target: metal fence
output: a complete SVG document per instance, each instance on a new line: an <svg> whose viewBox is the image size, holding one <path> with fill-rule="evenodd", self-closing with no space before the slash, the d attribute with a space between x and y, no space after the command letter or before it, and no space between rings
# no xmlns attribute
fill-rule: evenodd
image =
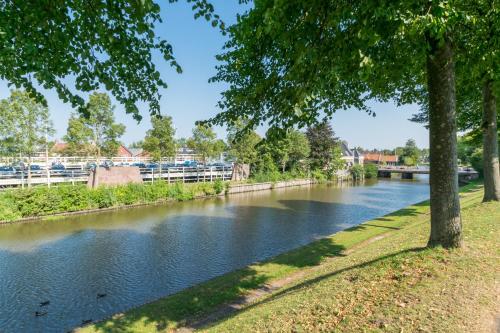
<svg viewBox="0 0 500 333"><path fill-rule="evenodd" d="M168 182L201 182L214 181L218 179L223 180L230 180L232 176L232 167L224 166L209 166L205 167L171 167L162 169L161 173L159 168L139 168L143 181L151 183L161 179ZM42 185L51 186L65 183L74 185L80 183L87 183L91 171L84 168L67 168L64 170L53 170L45 168L38 170L32 170L31 175L30 185ZM11 172L0 172L0 188L23 187L28 186L28 175L26 170L20 170Z"/></svg>

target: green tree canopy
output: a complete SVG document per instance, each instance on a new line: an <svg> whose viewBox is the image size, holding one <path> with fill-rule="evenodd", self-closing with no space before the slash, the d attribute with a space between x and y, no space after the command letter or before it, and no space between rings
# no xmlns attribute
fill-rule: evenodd
<svg viewBox="0 0 500 333"><path fill-rule="evenodd" d="M63 138L66 143L66 146L63 151L63 154L67 156L87 156L91 155L93 150L90 141L92 134L91 130L86 126L84 120L77 115L72 114L68 121L67 132Z"/></svg>
<svg viewBox="0 0 500 333"><path fill-rule="evenodd" d="M319 120L331 117L336 110L353 107L371 112L366 102L370 100L388 101L392 100L399 104L413 103L428 99L429 115L431 169L431 233L428 245L461 246L461 223L458 190L456 148L456 107L454 54L461 52L453 42L464 23L474 21L475 15L466 5L466 0L448 1L422 1L392 0L356 2L312 0L295 0L287 1L259 0L228 29L231 37L225 46L225 52L217 58L222 62L213 81L227 83L229 87L224 93L220 105L223 111L206 122L210 124L228 123L233 119L248 118L254 127L266 122L270 127L283 130L295 126L309 126Z"/></svg>
<svg viewBox="0 0 500 333"><path fill-rule="evenodd" d="M420 155L420 151L418 147L417 148L416 143L414 139L408 139L408 140L405 145L405 147L403 147L401 155L399 157L400 159L405 165L412 166L416 165L418 163Z"/></svg>
<svg viewBox="0 0 500 333"><path fill-rule="evenodd" d="M80 115L72 115L69 120L67 132L64 138L68 145L65 155L75 154L81 156L95 155L99 160L101 156L113 157L116 154L120 144L119 138L125 133L125 125L116 123L113 111L114 107L111 103L109 96L105 93L94 92L89 96L89 101L86 105L88 116Z"/></svg>
<svg viewBox="0 0 500 333"><path fill-rule="evenodd" d="M237 136L238 133L242 131L245 126L244 122L240 121L231 126L228 126L228 133L227 137L228 149L228 157L235 160L235 162L240 163L253 165L257 161L258 157L258 151L256 147L261 140L260 136L254 131L249 131L240 136Z"/></svg>
<svg viewBox="0 0 500 333"><path fill-rule="evenodd" d="M54 133L53 126L49 116L48 108L39 103L31 94L25 91L14 90L8 98L0 101L0 141L4 151L13 154L18 154L24 157L28 157L28 185L31 185L31 158L45 146L49 144L48 137Z"/></svg>
<svg viewBox="0 0 500 333"><path fill-rule="evenodd" d="M44 97L36 91L36 84L46 89L55 89L62 100L85 111L83 98L77 93L96 90L103 86L137 119L141 118L136 105L139 101L147 102L152 113L159 114L159 88L167 88L152 59L152 52L158 52L166 62L181 73L181 68L174 57L172 46L165 40L158 38L155 33L157 25L161 21L159 5L152 0L128 1L84 0L47 2L17 0L0 2L0 78L6 80L17 87L23 87L45 105ZM214 14L214 7L206 0L185 0L191 4L196 17L202 17L211 21L213 26L224 27L218 16ZM74 89L65 83L64 78L69 76L74 77ZM169 0L170 4L178 0Z"/></svg>
<svg viewBox="0 0 500 333"><path fill-rule="evenodd" d="M308 139L304 133L296 130L289 130L284 136L274 135L272 132L268 131L265 142L260 149L261 154L269 154L273 159L277 167L283 172L287 169L292 170L298 167L300 163L304 161L310 154L310 147Z"/></svg>
<svg viewBox="0 0 500 333"><path fill-rule="evenodd" d="M193 129L192 136L187 141L187 146L190 148L195 150L197 154L201 156L203 163L207 163L208 159L217 157L224 151L225 145L223 141L218 139L215 133L211 127L203 125L198 125Z"/></svg>
<svg viewBox="0 0 500 333"><path fill-rule="evenodd" d="M83 117L84 122L91 131L92 133L92 142L96 150L96 155L99 159L100 156L113 156L116 154L120 144L119 138L125 133L125 126L119 123L115 123L114 108L109 97L106 93L99 93L95 92L90 95L86 108L89 117Z"/></svg>
<svg viewBox="0 0 500 333"><path fill-rule="evenodd" d="M175 134L175 129L172 122L172 118L168 116L155 116L151 118L152 129L148 130L143 145L143 149L148 152L154 161L161 161L162 158L175 156L176 152L176 143L174 138Z"/></svg>
<svg viewBox="0 0 500 333"><path fill-rule="evenodd" d="M334 158L333 153L335 148L339 145L338 138L335 137L335 134L330 124L326 121L313 126L309 127L306 132L307 137L310 144L310 163L311 169L318 169L322 170L327 168Z"/></svg>
<svg viewBox="0 0 500 333"><path fill-rule="evenodd" d="M144 142L143 140L139 140L139 141L132 142L128 147L130 148L137 149L143 148Z"/></svg>

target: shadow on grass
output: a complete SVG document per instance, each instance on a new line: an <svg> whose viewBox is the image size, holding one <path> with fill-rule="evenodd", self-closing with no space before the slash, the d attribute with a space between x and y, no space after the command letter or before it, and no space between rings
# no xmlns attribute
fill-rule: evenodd
<svg viewBox="0 0 500 333"><path fill-rule="evenodd" d="M300 283L281 290L262 300L254 303L246 307L240 311L233 311L228 315L208 323L204 321L200 324L191 325L190 327L196 329L207 329L232 318L242 313L252 310L252 309L285 297L299 290L310 287L334 276L357 269L362 269L376 264L385 260L388 260L411 253L418 253L427 249L425 246L421 248L413 248L393 253L368 261L330 272L308 280L306 280Z"/></svg>

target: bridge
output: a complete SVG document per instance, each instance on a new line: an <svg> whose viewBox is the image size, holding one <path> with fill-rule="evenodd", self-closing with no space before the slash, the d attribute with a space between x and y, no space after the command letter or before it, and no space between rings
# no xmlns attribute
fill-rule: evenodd
<svg viewBox="0 0 500 333"><path fill-rule="evenodd" d="M413 174L430 174L430 168L406 167L378 167L378 177L385 178L391 178L391 174L401 174L401 179L413 179ZM477 179L479 176L478 172L472 169L459 169L458 173L459 177L459 182L463 183L472 180Z"/></svg>

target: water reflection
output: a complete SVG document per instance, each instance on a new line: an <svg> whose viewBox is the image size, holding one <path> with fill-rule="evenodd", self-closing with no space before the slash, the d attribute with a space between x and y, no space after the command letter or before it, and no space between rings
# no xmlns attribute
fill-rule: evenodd
<svg viewBox="0 0 500 333"><path fill-rule="evenodd" d="M162 205L71 217L54 221L0 227L0 332L62 332L80 324L83 319L101 319L111 314L175 292L224 273L311 242L316 239L428 198L428 184L425 180L411 182L385 181L373 182L364 186L348 186L341 188L322 186L292 188L236 195L231 197ZM39 301L50 300L49 313L43 317L34 317ZM96 299L97 293L106 293L108 297Z"/></svg>

